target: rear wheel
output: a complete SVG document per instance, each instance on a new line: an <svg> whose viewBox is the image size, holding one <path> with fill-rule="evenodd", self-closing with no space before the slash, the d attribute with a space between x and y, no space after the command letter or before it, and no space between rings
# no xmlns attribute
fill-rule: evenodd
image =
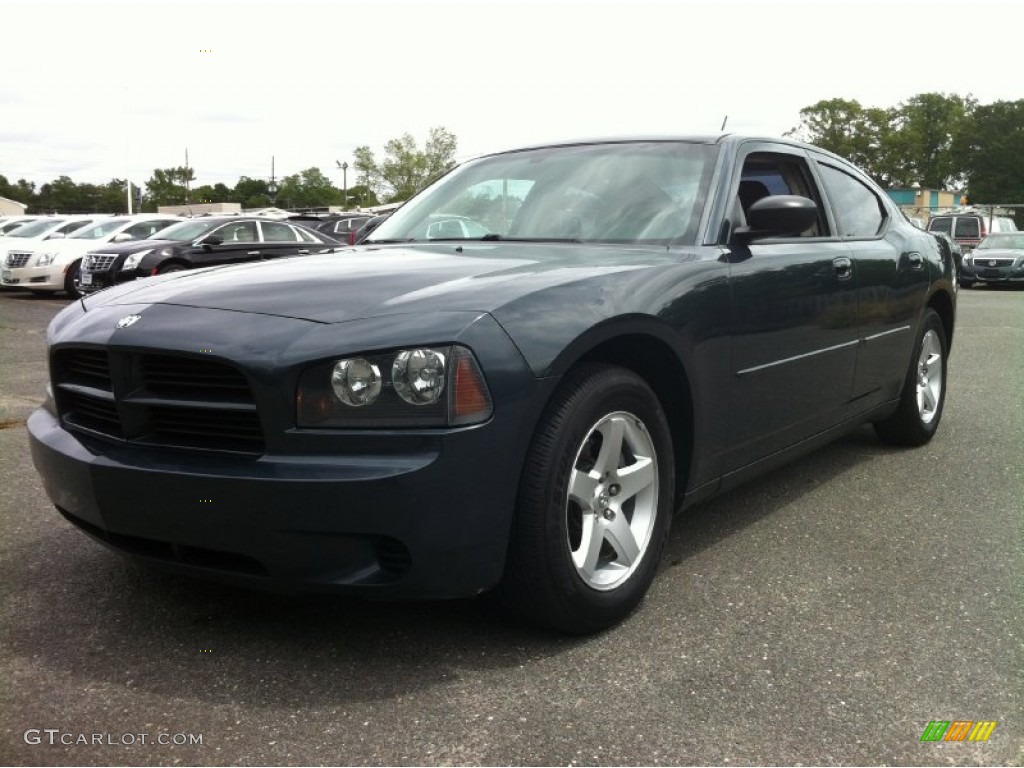
<svg viewBox="0 0 1024 768"><path fill-rule="evenodd" d="M904 385L897 411L890 417L875 424L875 429L882 441L896 445L918 446L928 442L936 432L941 419L945 396L947 345L945 330L937 313L928 308L925 313L911 363Z"/></svg>
<svg viewBox="0 0 1024 768"><path fill-rule="evenodd" d="M672 444L665 416L656 396L642 379L626 369L609 366L587 366L571 373L544 414L527 459L520 485L519 501L506 572L498 591L504 603L518 614L534 622L573 633L589 633L611 626L629 614L641 601L654 577L670 524L674 481Z"/></svg>

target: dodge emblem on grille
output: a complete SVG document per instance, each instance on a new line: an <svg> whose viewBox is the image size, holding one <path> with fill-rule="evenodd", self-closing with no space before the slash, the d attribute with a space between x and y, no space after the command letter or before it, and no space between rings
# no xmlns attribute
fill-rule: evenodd
<svg viewBox="0 0 1024 768"><path fill-rule="evenodd" d="M129 315L124 317L119 320L116 326L117 329L121 329L126 328L132 325L141 319L141 316L137 315Z"/></svg>
<svg viewBox="0 0 1024 768"><path fill-rule="evenodd" d="M989 266L991 267L995 267L997 264L998 263L994 260L990 260L989 262Z"/></svg>

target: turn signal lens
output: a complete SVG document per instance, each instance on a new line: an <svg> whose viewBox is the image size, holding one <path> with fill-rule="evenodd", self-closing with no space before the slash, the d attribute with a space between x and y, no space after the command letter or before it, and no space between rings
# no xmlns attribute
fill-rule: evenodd
<svg viewBox="0 0 1024 768"><path fill-rule="evenodd" d="M458 346L453 348L453 392L451 396L451 405L450 424L459 425L481 422L490 417L493 409L491 398L476 360L468 349Z"/></svg>
<svg viewBox="0 0 1024 768"><path fill-rule="evenodd" d="M381 393L382 382L379 368L363 358L343 359L334 365L330 382L337 398L347 405L356 407L368 405L374 402Z"/></svg>

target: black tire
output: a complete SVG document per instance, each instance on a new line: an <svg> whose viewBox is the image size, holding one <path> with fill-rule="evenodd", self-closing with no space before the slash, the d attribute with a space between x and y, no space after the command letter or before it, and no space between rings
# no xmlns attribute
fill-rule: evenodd
<svg viewBox="0 0 1024 768"><path fill-rule="evenodd" d="M948 345L944 327L937 313L930 308L925 311L897 411L887 419L874 423L875 430L881 440L892 445L919 446L931 440L937 430L941 419L946 391L946 374L948 354Z"/></svg>
<svg viewBox="0 0 1024 768"><path fill-rule="evenodd" d="M82 295L79 289L80 279L81 260L78 260L68 268L65 278L63 291L71 298L77 298Z"/></svg>
<svg viewBox="0 0 1024 768"><path fill-rule="evenodd" d="M157 268L157 274L161 275L176 272L183 271L187 268L179 263L173 262Z"/></svg>
<svg viewBox="0 0 1024 768"><path fill-rule="evenodd" d="M570 372L543 414L524 465L506 569L497 594L505 606L526 620L574 634L593 633L621 621L640 603L654 578L671 522L674 485L673 446L664 411L652 390L638 375L620 367L588 364ZM591 500L586 509L569 496L570 480L575 478L577 491ZM607 439L618 442L606 455L600 449ZM598 472L599 466L611 468L608 473ZM574 553L584 564L574 562Z"/></svg>
<svg viewBox="0 0 1024 768"><path fill-rule="evenodd" d="M961 281L960 286L966 289L968 289L973 288L975 284L973 281Z"/></svg>

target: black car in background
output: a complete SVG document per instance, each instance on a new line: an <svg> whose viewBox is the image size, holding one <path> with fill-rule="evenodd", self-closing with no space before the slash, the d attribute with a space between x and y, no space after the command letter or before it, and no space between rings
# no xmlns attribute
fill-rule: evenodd
<svg viewBox="0 0 1024 768"><path fill-rule="evenodd" d="M361 246L330 255L169 275L104 291L67 306L51 323L47 336L51 380L45 404L27 421L31 452L47 493L64 517L113 550L177 571L277 590L340 591L381 598L470 596L493 589L507 607L530 620L572 632L593 632L619 621L640 603L656 573L673 514L870 422L883 442L920 447L940 425L957 306L954 264L937 239L910 224L872 179L835 154L784 139L717 136L561 144L488 155L457 168L397 209ZM217 250L226 239L199 232L192 248Z"/></svg>
<svg viewBox="0 0 1024 768"><path fill-rule="evenodd" d="M271 259L287 256L327 252L340 246L340 242L298 224L251 217L232 217L195 218L164 229L157 239L107 245L88 254L82 259L80 292L88 293L130 280L189 269Z"/></svg>
<svg viewBox="0 0 1024 768"><path fill-rule="evenodd" d="M367 213L345 213L343 214L330 214L321 217L314 214L301 214L289 217L288 221L299 223L324 234L342 243L352 245L356 244L356 233L364 223L373 218L373 214Z"/></svg>

